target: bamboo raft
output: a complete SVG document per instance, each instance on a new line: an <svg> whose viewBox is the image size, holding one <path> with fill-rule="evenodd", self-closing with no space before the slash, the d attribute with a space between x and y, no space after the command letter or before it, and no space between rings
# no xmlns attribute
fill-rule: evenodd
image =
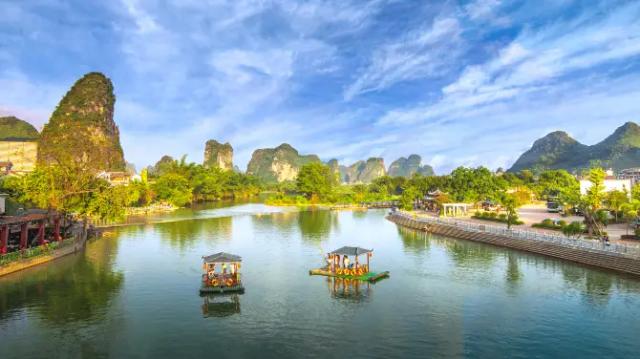
<svg viewBox="0 0 640 359"><path fill-rule="evenodd" d="M218 286L202 285L200 289L200 294L212 294L235 293L244 293L244 287L240 284L233 286Z"/></svg>
<svg viewBox="0 0 640 359"><path fill-rule="evenodd" d="M240 270L241 257L227 253L221 252L209 256L203 257L203 272L201 281L200 294L244 293L244 288L240 279L239 269Z"/></svg>
<svg viewBox="0 0 640 359"><path fill-rule="evenodd" d="M319 269L313 269L309 271L309 275L319 275L333 277L343 278L350 279L354 279L374 283L382 279L389 277L389 271L379 272L381 273L372 272L368 272L361 275L352 275L338 274L321 268Z"/></svg>

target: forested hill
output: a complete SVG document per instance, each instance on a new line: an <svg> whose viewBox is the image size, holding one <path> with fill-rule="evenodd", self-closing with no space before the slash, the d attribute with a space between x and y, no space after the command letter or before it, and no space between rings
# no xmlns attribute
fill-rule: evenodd
<svg viewBox="0 0 640 359"><path fill-rule="evenodd" d="M0 117L0 141L33 141L38 140L39 134L35 127L29 123L13 116L8 116L6 117Z"/></svg>
<svg viewBox="0 0 640 359"><path fill-rule="evenodd" d="M536 171L548 169L565 169L571 171L578 171L596 164L603 167L608 167L618 170L633 167L640 167L640 126L633 122L627 122L604 140L594 145L588 146L577 141L562 131L553 132L534 142L533 146L519 157L509 171L514 172L529 169Z"/></svg>

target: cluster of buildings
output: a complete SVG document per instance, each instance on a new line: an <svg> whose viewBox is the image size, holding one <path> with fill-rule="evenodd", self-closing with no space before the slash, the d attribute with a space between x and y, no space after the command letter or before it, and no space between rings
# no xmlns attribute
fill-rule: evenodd
<svg viewBox="0 0 640 359"><path fill-rule="evenodd" d="M640 168L631 168L620 170L617 174L611 169L606 170L606 176L603 183L605 192L608 192L616 190L626 192L630 195L631 194L631 190L636 184L640 182ZM580 179L580 191L582 195L586 194L592 184L588 179Z"/></svg>
<svg viewBox="0 0 640 359"><path fill-rule="evenodd" d="M26 141L14 140L10 141L4 140L0 142L0 173L17 173L15 174L26 173L32 171L35 169L37 159L38 143L35 141Z"/></svg>

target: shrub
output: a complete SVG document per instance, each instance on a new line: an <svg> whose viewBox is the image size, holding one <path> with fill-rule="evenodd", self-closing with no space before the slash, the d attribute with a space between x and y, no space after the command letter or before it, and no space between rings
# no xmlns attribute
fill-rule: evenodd
<svg viewBox="0 0 640 359"><path fill-rule="evenodd" d="M499 214L495 212L490 212L485 211L481 212L476 212L472 217L472 218L491 221L503 223L507 223L507 215L503 213ZM516 217L512 224L516 225L520 225L525 223L521 221Z"/></svg>
<svg viewBox="0 0 640 359"><path fill-rule="evenodd" d="M532 225L532 227L537 228L541 228L555 230L561 230L567 225L566 221L562 220L555 222L551 219L545 219L539 223L536 223Z"/></svg>
<svg viewBox="0 0 640 359"><path fill-rule="evenodd" d="M583 224L577 221L576 221L564 226L562 229L563 234L564 234L568 237L575 237L573 236L579 237L585 230Z"/></svg>

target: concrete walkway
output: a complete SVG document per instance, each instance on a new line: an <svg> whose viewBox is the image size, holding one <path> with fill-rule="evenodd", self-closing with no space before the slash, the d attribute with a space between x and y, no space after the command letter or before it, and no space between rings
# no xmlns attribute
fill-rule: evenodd
<svg viewBox="0 0 640 359"><path fill-rule="evenodd" d="M533 231L543 233L561 235L559 231L531 227L534 223L539 223L546 219L564 220L565 222L570 223L574 221L583 222L584 218L580 216L572 216L564 217L557 213L548 213L545 204L533 204L518 208L518 214L520 219L525 224L513 226L514 229ZM627 233L627 224L611 224L605 229L609 235L610 239L613 243L618 243L640 247L640 241L632 240L622 240L621 236ZM477 224L496 224L497 222L476 219L469 217L473 214L473 210L468 217L455 217L458 219ZM421 215L436 216L431 212L417 211Z"/></svg>

